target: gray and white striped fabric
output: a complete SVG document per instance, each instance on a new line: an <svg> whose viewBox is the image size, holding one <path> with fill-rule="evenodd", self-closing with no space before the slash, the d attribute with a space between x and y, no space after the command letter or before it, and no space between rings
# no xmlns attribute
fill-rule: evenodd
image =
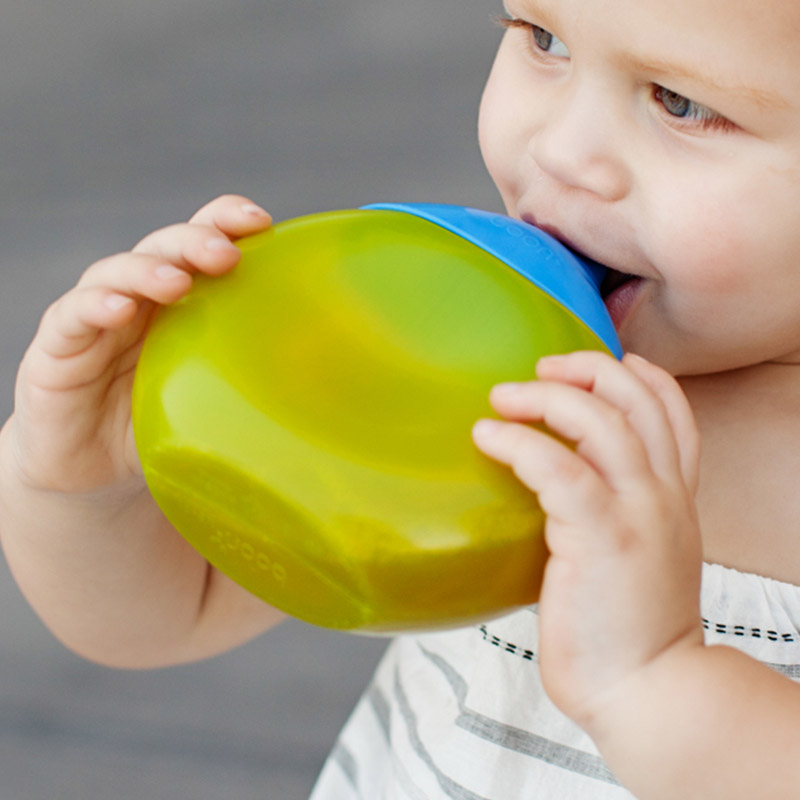
<svg viewBox="0 0 800 800"><path fill-rule="evenodd" d="M325 765L311 800L511 800L533 798L540 800L630 800L633 796L618 783L589 738L551 704L541 686L538 664L538 617L534 606L483 625L448 632L398 638L392 643ZM707 642L732 645L793 678L800 679L800 587L712 565L704 565L702 605Z"/></svg>

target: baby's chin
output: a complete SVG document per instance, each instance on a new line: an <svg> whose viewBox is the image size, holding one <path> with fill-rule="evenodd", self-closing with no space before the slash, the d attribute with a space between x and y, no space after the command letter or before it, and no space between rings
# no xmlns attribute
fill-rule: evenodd
<svg viewBox="0 0 800 800"><path fill-rule="evenodd" d="M642 313L638 319L630 318L617 330L623 352L636 354L664 370L676 378L690 378L729 371L745 364L739 364L727 354L704 348L700 343L670 335L654 325L647 325L646 313Z"/></svg>

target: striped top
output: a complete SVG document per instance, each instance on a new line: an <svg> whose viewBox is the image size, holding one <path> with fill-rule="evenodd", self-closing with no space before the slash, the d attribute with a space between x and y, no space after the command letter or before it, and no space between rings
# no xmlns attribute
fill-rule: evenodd
<svg viewBox="0 0 800 800"><path fill-rule="evenodd" d="M351 715L321 774L311 800L514 800L522 797L543 800L630 800L634 797L618 783L587 735L554 707L543 691L538 668L538 618L535 606L478 626L441 633L399 637L389 646L371 684ZM791 677L800 680L800 587L709 564L703 571L702 609L707 643L729 644Z"/></svg>

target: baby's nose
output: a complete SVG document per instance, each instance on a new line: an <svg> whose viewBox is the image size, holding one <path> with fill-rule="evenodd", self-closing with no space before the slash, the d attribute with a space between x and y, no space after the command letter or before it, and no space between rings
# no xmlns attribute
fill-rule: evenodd
<svg viewBox="0 0 800 800"><path fill-rule="evenodd" d="M630 189L631 177L624 143L626 138L621 115L617 115L599 87L590 83L581 84L575 79L553 89L543 99L540 122L532 134L529 143L529 152L541 171L560 183L585 190L609 201L618 200L625 196Z"/></svg>

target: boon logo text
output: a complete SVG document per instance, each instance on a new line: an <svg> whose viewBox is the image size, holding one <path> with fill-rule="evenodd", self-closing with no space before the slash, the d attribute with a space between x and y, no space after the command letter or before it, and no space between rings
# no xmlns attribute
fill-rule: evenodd
<svg viewBox="0 0 800 800"><path fill-rule="evenodd" d="M270 574L275 581L282 584L286 582L287 576L285 567L271 558L266 552L258 549L238 535L229 531L217 530L209 541L218 546L225 554L230 555L236 554L243 560L252 564L260 570Z"/></svg>

